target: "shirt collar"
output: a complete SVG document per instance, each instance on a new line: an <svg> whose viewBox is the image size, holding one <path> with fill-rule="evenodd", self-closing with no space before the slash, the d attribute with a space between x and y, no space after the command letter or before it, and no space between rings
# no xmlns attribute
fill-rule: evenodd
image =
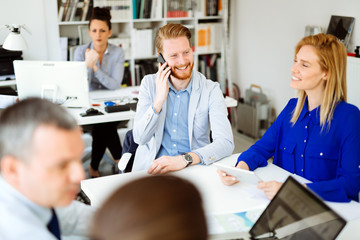
<svg viewBox="0 0 360 240"><path fill-rule="evenodd" d="M107 54L109 52L109 48L110 44L108 42L107 47L104 54ZM90 42L89 47L90 49L94 49L93 44L93 42Z"/></svg>
<svg viewBox="0 0 360 240"><path fill-rule="evenodd" d="M168 81L169 83L169 90L170 90L176 93L184 91L187 91L190 95L192 88L192 84L193 80L192 82L192 76L191 79L187 87L186 88L179 91L177 91L173 85L172 85L170 81Z"/></svg>
<svg viewBox="0 0 360 240"><path fill-rule="evenodd" d="M308 101L307 97L306 97L303 108L299 116L299 120L301 121L309 114L310 114L310 118L314 124L319 125L320 123L320 107L321 105L314 109L310 111L308 109Z"/></svg>

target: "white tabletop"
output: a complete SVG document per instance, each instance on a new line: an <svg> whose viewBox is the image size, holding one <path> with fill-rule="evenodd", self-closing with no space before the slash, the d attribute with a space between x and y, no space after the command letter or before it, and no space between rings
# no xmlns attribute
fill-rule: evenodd
<svg viewBox="0 0 360 240"><path fill-rule="evenodd" d="M216 167L212 165L208 166L198 165L188 167L178 172L170 173L177 176L185 178L195 184L201 193L203 198L205 212L209 215L227 213L231 213L247 211L254 209L265 209L269 201L263 192L257 189L255 185L244 183L239 183L233 186L226 186L222 184L219 177L216 172ZM112 192L120 186L132 180L149 175L144 171L135 172L108 176L94 179L82 180L81 187L91 201L91 205L98 207ZM346 226L347 230L340 235L341 239L349 239L353 234L359 231L360 221L360 204L354 201L350 203L326 203L341 215L348 221L353 223ZM290 173L272 164L268 164L268 166L261 168L255 169L256 174L264 181L275 180L284 182L289 175L293 176L299 181L304 183L309 181L299 176ZM234 165L239 154L235 154L230 157L224 158L221 162L228 165Z"/></svg>
<svg viewBox="0 0 360 240"><path fill-rule="evenodd" d="M139 87L127 87L111 91L112 90L104 90L94 91L90 92L90 104L99 106L90 106L96 109L103 113L105 115L99 115L82 117L80 114L85 112L88 108L68 108L69 112L74 116L77 121L79 125L83 125L100 123L107 122L122 121L134 119L136 112L131 110L129 111L106 113L104 101L112 101L118 104L123 104L127 103L133 99L138 97L138 93Z"/></svg>
<svg viewBox="0 0 360 240"><path fill-rule="evenodd" d="M9 86L15 86L16 84L16 80L0 80L0 87Z"/></svg>

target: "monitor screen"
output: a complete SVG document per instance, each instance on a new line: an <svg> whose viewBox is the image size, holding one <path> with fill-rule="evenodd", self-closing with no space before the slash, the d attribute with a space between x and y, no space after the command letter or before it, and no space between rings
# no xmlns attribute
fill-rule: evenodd
<svg viewBox="0 0 360 240"><path fill-rule="evenodd" d="M251 236L255 239L301 239L328 240L335 239L347 222L329 207L318 197L312 192L306 188L292 177L288 178L268 206L255 223L250 231Z"/></svg>
<svg viewBox="0 0 360 240"><path fill-rule="evenodd" d="M42 61L16 60L14 63L14 68L19 99L22 100L29 97L39 97L48 99L65 107L82 107L89 108L89 93L87 69L85 63L85 62L50 61Z"/></svg>

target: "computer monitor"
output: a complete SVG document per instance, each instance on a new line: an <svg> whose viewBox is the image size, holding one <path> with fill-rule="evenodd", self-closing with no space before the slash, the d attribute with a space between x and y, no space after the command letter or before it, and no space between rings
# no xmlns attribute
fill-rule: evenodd
<svg viewBox="0 0 360 240"><path fill-rule="evenodd" d="M347 222L339 215L324 203L321 199L290 176L285 182L267 207L250 230L251 239L300 239L325 240L331 240L336 238Z"/></svg>
<svg viewBox="0 0 360 240"><path fill-rule="evenodd" d="M14 63L14 67L18 96L20 100L30 97L39 97L48 99L65 107L83 107L87 108L90 106L89 101L89 91L87 70L85 62L50 61L42 61L16 60Z"/></svg>

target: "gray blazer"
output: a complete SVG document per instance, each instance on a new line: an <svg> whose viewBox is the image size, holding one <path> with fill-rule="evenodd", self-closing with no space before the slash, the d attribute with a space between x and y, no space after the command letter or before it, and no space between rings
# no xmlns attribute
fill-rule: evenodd
<svg viewBox="0 0 360 240"><path fill-rule="evenodd" d="M232 129L229 121L227 117L227 110L224 98L218 83L206 79L204 75L196 71L193 71L192 78L192 89L190 97L188 116L188 123L189 139L191 151L195 151L200 154L205 164L210 164L231 154L234 148ZM133 171L142 170L147 170L159 151L163 137L166 113L166 108L167 101L165 101L160 114L156 114L152 107L153 102L156 96L156 88L155 81L158 74L151 74L144 77L141 83L136 115L134 122L133 131L134 141L139 144L135 156ZM210 131L211 129L213 142L210 144Z"/></svg>

